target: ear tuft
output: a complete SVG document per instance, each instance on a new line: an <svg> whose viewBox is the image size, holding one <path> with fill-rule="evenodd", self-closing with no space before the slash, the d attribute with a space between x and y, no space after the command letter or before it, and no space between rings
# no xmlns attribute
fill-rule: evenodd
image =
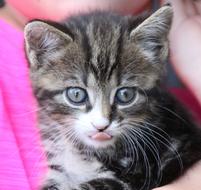
<svg viewBox="0 0 201 190"><path fill-rule="evenodd" d="M72 41L72 38L67 34L59 30L55 27L48 24L42 21L32 21L25 26L24 32L25 36L25 40L26 44L28 44L30 48L53 48L54 45L57 45L62 42L64 43L68 43Z"/></svg>
<svg viewBox="0 0 201 190"><path fill-rule="evenodd" d="M45 22L41 21L32 21L26 25L24 30L25 42L26 50L28 59L29 59L31 66L38 66L35 64L41 64L39 60L39 56L41 56L48 52L50 56L50 54L54 54L57 50L57 49L67 45L73 41L72 37L53 26Z"/></svg>
<svg viewBox="0 0 201 190"><path fill-rule="evenodd" d="M159 57L161 61L165 61L163 60L167 58L168 50L168 37L169 31L171 27L172 19L173 15L173 11L171 6L164 6L158 10L149 17L146 19L139 25L134 29L131 31L130 36L131 40L132 40L138 44L140 48L146 52L150 57Z"/></svg>

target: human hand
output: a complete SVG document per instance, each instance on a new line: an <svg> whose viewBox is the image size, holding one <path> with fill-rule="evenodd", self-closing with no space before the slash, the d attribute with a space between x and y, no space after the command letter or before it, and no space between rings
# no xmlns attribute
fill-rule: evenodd
<svg viewBox="0 0 201 190"><path fill-rule="evenodd" d="M152 190L200 190L201 188L201 176L200 178L201 170L201 161L200 161L196 164L186 172L186 174L179 179L172 183L163 187L160 187Z"/></svg>
<svg viewBox="0 0 201 190"><path fill-rule="evenodd" d="M194 94L197 98L201 105L201 0L169 0L173 7L174 13L174 17L173 22L172 29L170 33L170 52L171 60L176 72L181 79L184 83Z"/></svg>

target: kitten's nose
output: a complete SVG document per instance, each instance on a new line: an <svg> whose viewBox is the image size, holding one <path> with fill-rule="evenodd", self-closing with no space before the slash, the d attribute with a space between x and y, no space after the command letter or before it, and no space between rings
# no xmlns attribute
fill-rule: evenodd
<svg viewBox="0 0 201 190"><path fill-rule="evenodd" d="M108 125L93 125L97 130L101 132L105 130L110 126Z"/></svg>
<svg viewBox="0 0 201 190"><path fill-rule="evenodd" d="M92 126L99 131L103 131L107 129L108 128L110 123L108 119L106 118L99 118L96 120L91 122Z"/></svg>
<svg viewBox="0 0 201 190"><path fill-rule="evenodd" d="M103 131L107 129L109 127L110 123L109 119L104 117L96 117L96 119L94 119L91 123L93 127L99 131Z"/></svg>

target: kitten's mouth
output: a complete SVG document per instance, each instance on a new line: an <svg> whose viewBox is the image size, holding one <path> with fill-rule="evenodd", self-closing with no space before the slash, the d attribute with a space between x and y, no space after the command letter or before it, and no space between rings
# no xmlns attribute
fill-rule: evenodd
<svg viewBox="0 0 201 190"><path fill-rule="evenodd" d="M89 137L92 138L94 140L101 141L105 141L113 139L112 138L112 136L105 132L98 132L94 134Z"/></svg>

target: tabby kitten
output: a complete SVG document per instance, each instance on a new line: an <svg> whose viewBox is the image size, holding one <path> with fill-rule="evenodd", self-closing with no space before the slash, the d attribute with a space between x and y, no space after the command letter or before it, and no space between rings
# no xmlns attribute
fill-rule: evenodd
<svg viewBox="0 0 201 190"><path fill-rule="evenodd" d="M164 6L148 18L125 16L104 12L99 12L73 17L60 24L51 22L33 21L27 24L25 28L25 37L27 57L30 63L31 77L35 94L39 104L39 127L48 159L49 171L40 189L44 190L148 190L171 182L197 161L201 158L201 134L178 103L162 88L163 64L168 54L168 43L167 38L172 18L172 7Z"/></svg>

